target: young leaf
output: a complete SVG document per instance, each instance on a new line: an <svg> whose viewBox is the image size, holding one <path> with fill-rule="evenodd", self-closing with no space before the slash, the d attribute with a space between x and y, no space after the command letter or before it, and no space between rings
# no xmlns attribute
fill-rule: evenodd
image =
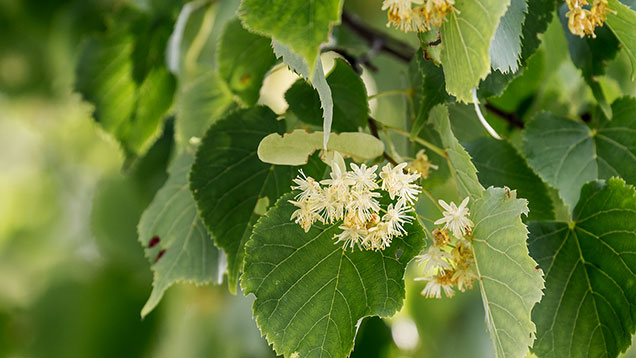
<svg viewBox="0 0 636 358"><path fill-rule="evenodd" d="M369 109L366 88L360 76L343 60L337 59L334 68L327 76L326 80L331 92L334 106L332 128L338 132L350 132L357 131L359 127L366 127L369 113ZM285 98L289 105L289 111L293 112L300 120L306 123L318 126L323 126L323 116L319 94L304 80L298 79L285 94Z"/></svg>
<svg viewBox="0 0 636 358"><path fill-rule="evenodd" d="M332 25L340 22L343 0L333 0L317 1L313 0L303 1L273 0L269 1L255 0L243 0L238 14L248 29L267 36L283 44L302 57L308 63L309 73L314 69L318 55L319 46L323 43L327 42L329 33Z"/></svg>
<svg viewBox="0 0 636 358"><path fill-rule="evenodd" d="M606 23L621 43L629 58L632 65L632 80L636 79L636 34L634 31L636 24L636 12L617 0L609 0L609 8L615 11L616 13L610 12L607 16Z"/></svg>
<svg viewBox="0 0 636 358"><path fill-rule="evenodd" d="M636 194L633 187L616 178L606 181L597 181L586 184L581 191L580 199L574 211L572 222L540 222L531 224L530 250L545 273L546 284L545 297L533 310L533 320L537 325L537 339L532 350L540 357L615 357L631 344L631 337L636 327L636 313L633 302L636 302L636 261L634 257L636 250Z"/></svg>
<svg viewBox="0 0 636 358"><path fill-rule="evenodd" d="M485 186L506 186L517 191L519 197L529 200L529 220L554 220L554 209L548 193L548 188L541 180L528 166L525 160L510 143L504 140L500 141L490 138L483 138L465 145L472 158L478 172L479 181Z"/></svg>
<svg viewBox="0 0 636 358"><path fill-rule="evenodd" d="M510 0L464 0L456 2L455 6L458 11L452 11L448 17L448 21L444 23L441 29L441 41L444 46L441 53L441 57L446 81L446 89L448 93L456 96L457 100L463 102L472 102L471 95L472 88L478 86L480 80L484 79L490 71L490 63L489 52L491 41L501 18L510 4Z"/></svg>
<svg viewBox="0 0 636 358"><path fill-rule="evenodd" d="M292 132L281 135L277 133L273 133L263 138L258 147L258 157L263 162L281 165L302 165L307 163L310 155L323 147L322 141L323 137L323 132L317 132L309 133L304 130L300 129ZM384 150L384 145L382 141L368 134L359 132L346 132L348 133L331 134L327 147L330 150L338 151L342 154L353 158L358 161L370 160L375 158L381 156Z"/></svg>
<svg viewBox="0 0 636 358"><path fill-rule="evenodd" d="M277 60L271 48L271 41L267 38L251 33L243 28L239 20L235 19L227 24L220 39L218 54L218 72L227 83L229 88L245 105L250 106L255 105L259 97L259 91L265 75Z"/></svg>
<svg viewBox="0 0 636 358"><path fill-rule="evenodd" d="M501 20L492 39L489 52L493 69L501 71L502 73L515 72L518 70L519 62L519 58L521 51L521 34L523 25L528 7L526 0L511 0L510 5Z"/></svg>
<svg viewBox="0 0 636 358"><path fill-rule="evenodd" d="M134 61L134 56L142 56L134 37L123 28L115 32L92 38L85 47L78 63L76 88L86 100L92 103L95 108L94 116L96 121L119 141L127 155L143 155L159 134L164 117L171 105L176 84L174 78L163 65L155 65L148 68L137 69L141 66Z"/></svg>
<svg viewBox="0 0 636 358"><path fill-rule="evenodd" d="M590 128L581 122L542 113L529 123L524 134L524 152L529 164L543 180L557 189L565 204L572 209L577 202L581 186L588 181L619 175L629 183L636 183L636 138L633 134L636 129L636 120L632 115L636 109L636 98L620 98L611 105L614 116L611 120L603 119L597 128Z"/></svg>
<svg viewBox="0 0 636 358"><path fill-rule="evenodd" d="M326 147L330 132L333 118L333 109L334 107L331 90L325 77L320 58L318 56L316 65L313 71L304 59L296 54L290 49L277 41L273 41L273 45L274 51L277 57L282 57L284 63L290 66L291 69L299 74L304 78L309 81L313 87L317 90L323 110L323 131L324 135L323 142L324 146Z"/></svg>
<svg viewBox="0 0 636 358"><path fill-rule="evenodd" d="M215 71L201 69L190 75L182 78L176 103L177 111L177 117L175 126L176 138L177 142L185 147L193 138L201 138L209 126L224 115L230 110L235 107L232 94L226 83Z"/></svg>
<svg viewBox="0 0 636 358"><path fill-rule="evenodd" d="M389 316L400 310L405 294L403 277L407 263L422 249L424 242L424 233L417 221L405 227L409 234L401 238L395 238L389 248L380 252L355 250L346 252L340 245L334 245L333 236L340 231L337 225L314 225L308 233L289 219L296 208L289 201L295 196L290 193L283 196L267 214L260 219L246 247L245 269L240 282L246 293L253 293L256 298L253 307L254 316L261 330L278 354L289 357L296 353L300 357L318 356L345 357L351 352L358 322L364 317L374 315Z"/></svg>
<svg viewBox="0 0 636 358"><path fill-rule="evenodd" d="M537 263L530 257L526 243L528 231L521 220L521 214L528 214L527 201L524 199L517 199L516 192L507 189L491 187L484 192L483 197L475 201L471 209L471 216L474 223L473 242L476 268L489 332L498 358L509 357L524 358L534 340L535 326L531 319L531 309L540 300L544 286L542 272L535 269Z"/></svg>
<svg viewBox="0 0 636 358"><path fill-rule="evenodd" d="M219 253L198 214L194 200L188 186L187 177L194 159L191 154L184 152L174 160L169 170L169 179L159 191L150 205L143 214L138 226L139 240L144 248L154 274L152 293L141 311L142 318L152 311L160 301L166 289L176 282L192 282L196 284L203 284L217 280L219 267L218 262Z"/></svg>
<svg viewBox="0 0 636 358"><path fill-rule="evenodd" d="M471 160L470 156L456 139L451 129L448 110L445 105L436 105L430 112L430 120L439 134L443 144L443 148L447 154L447 158L451 173L454 177L461 197L469 196L474 200L480 197L484 190L477 177L477 171Z"/></svg>
<svg viewBox="0 0 636 358"><path fill-rule="evenodd" d="M290 190L291 180L295 174L292 167L274 166L261 162L257 156L257 146L264 137L274 132L282 134L285 127L284 122L277 120L275 115L268 107L258 107L235 111L212 125L206 133L198 149L195 162L190 175L190 185L203 220L215 239L216 244L226 252L228 265L227 271L229 291L235 292L239 273L243 263L244 245L252 231L252 227L259 216L255 211L258 201L263 198L268 198L269 202L274 202L281 194Z"/></svg>

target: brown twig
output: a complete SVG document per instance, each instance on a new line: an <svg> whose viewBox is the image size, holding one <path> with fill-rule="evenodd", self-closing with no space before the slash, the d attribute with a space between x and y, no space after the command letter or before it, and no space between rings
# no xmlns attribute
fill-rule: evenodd
<svg viewBox="0 0 636 358"><path fill-rule="evenodd" d="M370 117L368 119L369 128L373 136L379 139L380 139L377 126L374 119ZM397 161L390 156L385 150L383 153L383 157L389 162L393 165L396 166L398 165Z"/></svg>
<svg viewBox="0 0 636 358"><path fill-rule="evenodd" d="M500 109L496 107L492 104L487 101L484 106L487 110L498 117L503 119L507 122L514 127L520 128L524 128L525 124L514 112L507 112Z"/></svg>

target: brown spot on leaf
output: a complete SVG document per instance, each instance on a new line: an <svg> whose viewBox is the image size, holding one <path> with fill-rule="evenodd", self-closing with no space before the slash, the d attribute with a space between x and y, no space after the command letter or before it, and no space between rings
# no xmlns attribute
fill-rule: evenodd
<svg viewBox="0 0 636 358"><path fill-rule="evenodd" d="M148 246L149 248L153 248L155 246L160 242L160 238L156 235L154 236L153 236L149 242Z"/></svg>
<svg viewBox="0 0 636 358"><path fill-rule="evenodd" d="M155 263L158 262L165 253L165 251L167 250L163 249L157 254L155 261Z"/></svg>
<svg viewBox="0 0 636 358"><path fill-rule="evenodd" d="M242 76L240 80L242 85L247 85L251 79L251 76L246 74L247 75Z"/></svg>

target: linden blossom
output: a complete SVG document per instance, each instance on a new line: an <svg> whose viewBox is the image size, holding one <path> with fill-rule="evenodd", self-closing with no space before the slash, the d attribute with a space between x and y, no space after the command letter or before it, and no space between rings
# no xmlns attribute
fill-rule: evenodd
<svg viewBox="0 0 636 358"><path fill-rule="evenodd" d="M421 191L420 187L413 182L419 179L420 174L404 173L407 164L403 163L393 168L388 164L384 167L380 175L382 182L381 189L387 191L391 200L397 200L383 209L378 200L382 195L377 190L381 188L376 179L377 165L367 168L365 164L359 165L351 163L351 171L345 171L333 161L330 178L319 182L299 171L300 175L293 181L296 185L291 188L300 191L295 200L289 202L298 207L290 218L308 232L314 222L333 223L343 219L343 224L339 226L342 232L334 237L336 245L342 243L344 249L356 247L367 250L384 250L390 245L393 238L408 234L402 225L413 222L409 212L414 211L412 206ZM380 211L385 211L384 215L380 217Z"/></svg>
<svg viewBox="0 0 636 358"><path fill-rule="evenodd" d="M382 10L388 10L387 14L388 20L387 27L392 25L404 32L422 32L430 30L433 27L439 27L446 20L447 14L453 11L457 11L454 7L454 0L425 0L384 0ZM413 8L413 4L421 5Z"/></svg>

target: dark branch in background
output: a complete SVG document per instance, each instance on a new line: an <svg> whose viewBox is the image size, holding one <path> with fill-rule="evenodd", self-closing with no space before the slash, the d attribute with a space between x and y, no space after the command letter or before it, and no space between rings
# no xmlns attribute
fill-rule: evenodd
<svg viewBox="0 0 636 358"><path fill-rule="evenodd" d="M372 71L377 73L378 68L370 62L370 58L367 54L357 57L349 52L345 49L341 47L327 47L322 50L325 51L331 51L335 52L339 54L348 62L358 75L362 75L362 69L361 65L363 65Z"/></svg>
<svg viewBox="0 0 636 358"><path fill-rule="evenodd" d="M500 109L488 102L486 102L484 106L490 112L500 118L504 120L514 127L520 128L524 128L525 124L514 112L507 112Z"/></svg>
<svg viewBox="0 0 636 358"><path fill-rule="evenodd" d="M414 57L416 50L409 44L403 41L394 38L374 29L362 21L355 15L348 12L344 11L342 17L342 23L366 41L371 48L371 52L364 56L368 56L367 60L379 51L385 52L403 61L408 62Z"/></svg>
<svg viewBox="0 0 636 358"><path fill-rule="evenodd" d="M380 138L375 120L369 116L368 120L368 124L371 132L373 136L379 139L381 139ZM398 165L397 161L395 161L386 151L384 152L383 153L383 157L394 166Z"/></svg>

